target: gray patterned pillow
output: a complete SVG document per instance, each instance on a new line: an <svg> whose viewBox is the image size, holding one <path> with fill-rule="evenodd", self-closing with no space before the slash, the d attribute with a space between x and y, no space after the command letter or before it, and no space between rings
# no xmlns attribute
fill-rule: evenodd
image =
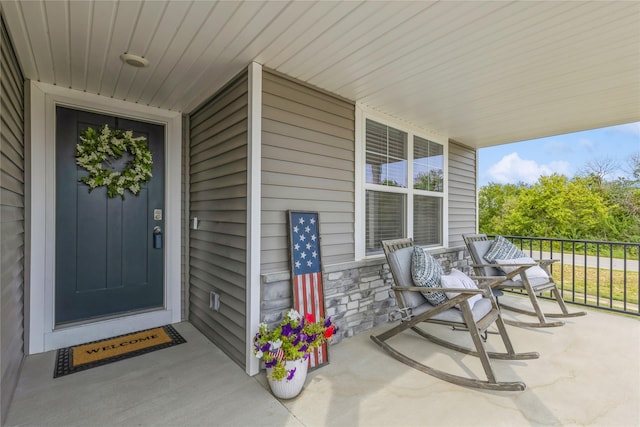
<svg viewBox="0 0 640 427"><path fill-rule="evenodd" d="M528 256L524 252L519 249L509 241L503 237L498 234L485 255L483 256L486 261L490 263L495 263L495 259L511 259L524 257Z"/></svg>
<svg viewBox="0 0 640 427"><path fill-rule="evenodd" d="M412 255L411 274L415 285L419 287L442 287L440 280L443 273L441 266L434 258L419 247L415 247ZM447 299L446 295L442 292L422 292L426 299L434 306L444 303Z"/></svg>

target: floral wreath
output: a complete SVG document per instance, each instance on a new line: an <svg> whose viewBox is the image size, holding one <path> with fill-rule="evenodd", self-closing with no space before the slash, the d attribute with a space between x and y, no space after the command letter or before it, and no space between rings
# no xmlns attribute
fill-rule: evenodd
<svg viewBox="0 0 640 427"><path fill-rule="evenodd" d="M87 129L80 134L81 143L76 146L76 163L89 172L88 176L82 177L78 180L90 186L89 193L97 187L106 186L108 197L112 198L118 195L124 200L124 191L128 190L135 195L140 194L142 183L148 183L152 176L152 156L144 136L134 138L131 131L110 130L108 126L104 124L98 133L93 127ZM104 167L106 161L107 167L111 164L110 159L120 159L125 152L130 153L133 157L126 165L123 171L115 171Z"/></svg>

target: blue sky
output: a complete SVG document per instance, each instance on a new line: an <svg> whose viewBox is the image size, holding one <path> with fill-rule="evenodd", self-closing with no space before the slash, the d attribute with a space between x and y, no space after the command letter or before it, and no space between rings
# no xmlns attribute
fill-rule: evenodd
<svg viewBox="0 0 640 427"><path fill-rule="evenodd" d="M587 162L596 160L609 159L617 162L620 168L607 178L615 178L619 176L628 176L623 169L627 167L627 158L633 153L640 153L640 122L550 137L479 149L479 165L478 182L479 188L491 182L503 184L523 182L528 183L535 183L539 176L557 173L572 177L585 167Z"/></svg>

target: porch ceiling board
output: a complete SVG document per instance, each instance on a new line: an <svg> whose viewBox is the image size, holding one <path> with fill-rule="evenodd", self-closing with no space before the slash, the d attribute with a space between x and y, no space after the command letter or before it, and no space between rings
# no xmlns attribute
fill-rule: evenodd
<svg viewBox="0 0 640 427"><path fill-rule="evenodd" d="M26 78L169 110L190 113L252 61L420 127L431 129L469 146L480 147L636 121L640 121L640 2L391 2L172 1L24 1L0 0L7 24ZM149 68L137 69L123 65L118 56L126 51L149 58Z"/></svg>

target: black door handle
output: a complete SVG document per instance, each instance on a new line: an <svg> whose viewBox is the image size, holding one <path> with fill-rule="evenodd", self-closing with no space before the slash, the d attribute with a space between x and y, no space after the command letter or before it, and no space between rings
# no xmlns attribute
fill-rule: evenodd
<svg viewBox="0 0 640 427"><path fill-rule="evenodd" d="M156 249L162 249L163 242L163 238L161 229L159 226L155 226L153 232L153 248Z"/></svg>

